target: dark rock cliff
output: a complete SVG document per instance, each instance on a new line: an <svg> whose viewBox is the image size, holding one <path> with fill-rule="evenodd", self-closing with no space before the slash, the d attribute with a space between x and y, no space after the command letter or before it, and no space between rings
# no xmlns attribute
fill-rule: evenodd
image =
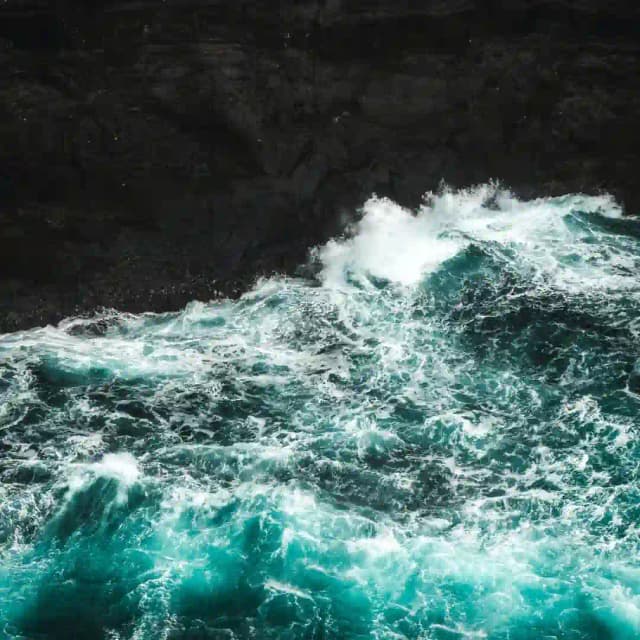
<svg viewBox="0 0 640 640"><path fill-rule="evenodd" d="M613 192L631 213L640 211L640 188L637 177L640 100L640 4L611 0L377 0L56 0L5 0L0 6L0 331L57 321L65 315L105 305L133 311L176 308L192 298L210 299L218 289L231 294L260 273L288 270L303 259L307 248L336 232L347 216L373 191L412 206L443 179L456 187L496 178L525 195L606 190Z"/></svg>

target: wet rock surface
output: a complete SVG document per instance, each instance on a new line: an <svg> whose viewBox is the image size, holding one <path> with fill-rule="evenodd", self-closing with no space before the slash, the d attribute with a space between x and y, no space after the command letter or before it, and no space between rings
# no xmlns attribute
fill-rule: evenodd
<svg viewBox="0 0 640 640"><path fill-rule="evenodd" d="M51 322L104 305L132 311L176 309L188 301L238 293L262 273L293 270L309 247L338 232L372 191L413 207L443 180L460 187L497 178L525 196L606 190L615 194L630 214L640 212L637 166L639 142L640 9L631 3L596 1L536 2L524 0L436 2L306 1L257 2L201 0L137 1L8 0L0 8L0 332Z"/></svg>

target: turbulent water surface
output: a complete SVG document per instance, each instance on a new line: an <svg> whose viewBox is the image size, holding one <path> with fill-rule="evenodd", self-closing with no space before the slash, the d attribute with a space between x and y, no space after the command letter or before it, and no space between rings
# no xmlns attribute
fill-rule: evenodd
<svg viewBox="0 0 640 640"><path fill-rule="evenodd" d="M317 250L301 277L264 280L239 300L190 305L178 314L105 314L89 319L70 319L59 326L0 336L0 637L14 639L404 638L579 639L632 639L640 636L640 222L624 218L611 198L576 196L521 202L490 185L470 191L430 196L416 216L386 200L370 199L352 233Z"/></svg>

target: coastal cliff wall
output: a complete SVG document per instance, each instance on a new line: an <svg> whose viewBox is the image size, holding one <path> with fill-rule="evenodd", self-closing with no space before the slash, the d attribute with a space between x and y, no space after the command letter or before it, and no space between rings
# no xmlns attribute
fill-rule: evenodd
<svg viewBox="0 0 640 640"><path fill-rule="evenodd" d="M259 273L292 270L311 246L338 232L364 198L374 192L412 207L442 180L458 187L498 178L524 196L610 190L631 214L640 212L638 168L640 93L640 4L619 1L445 0L260 1L184 0L148 1L8 0L0 6L0 332L51 322L70 314L105 305L133 311L175 309L191 299L238 292Z"/></svg>

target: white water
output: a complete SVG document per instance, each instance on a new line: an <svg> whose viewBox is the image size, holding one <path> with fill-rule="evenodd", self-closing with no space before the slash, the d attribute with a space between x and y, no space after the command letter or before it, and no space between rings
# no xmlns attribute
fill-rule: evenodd
<svg viewBox="0 0 640 640"><path fill-rule="evenodd" d="M70 319L59 326L0 336L0 443L6 453L0 469L0 627L8 637L91 637L102 632L116 638L261 637L490 638L630 639L640 637L638 541L639 401L628 380L640 353L640 247L638 222L623 219L612 198L576 196L521 202L492 185L429 196L415 216L387 200L370 199L351 234L316 250L318 281L272 277L236 301L191 304L179 314L109 314L106 333L93 335L94 319Z"/></svg>

